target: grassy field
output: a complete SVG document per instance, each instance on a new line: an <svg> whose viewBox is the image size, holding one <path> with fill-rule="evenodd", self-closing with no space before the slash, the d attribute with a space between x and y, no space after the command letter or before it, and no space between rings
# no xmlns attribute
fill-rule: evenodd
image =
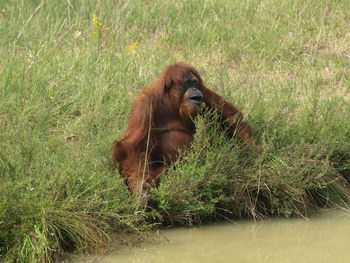
<svg viewBox="0 0 350 263"><path fill-rule="evenodd" d="M142 241L145 233L157 224L189 225L206 220L247 217L260 218L267 216L306 216L325 208L348 208L350 197L349 187L343 178L350 175L350 1L313 0L187 1L137 1L0 0L0 262L41 262L52 261L61 254L78 252L99 253L105 251L112 242L133 243ZM110 171L111 146L125 128L131 103L136 94L156 79L167 66L178 61L190 63L200 72L206 84L242 110L264 148L261 155L228 138L215 125L215 114L209 113L197 119L198 129L193 151L183 154L182 161L167 169L159 188L152 190L153 208L146 209L139 206L139 201L131 197L118 173Z"/></svg>

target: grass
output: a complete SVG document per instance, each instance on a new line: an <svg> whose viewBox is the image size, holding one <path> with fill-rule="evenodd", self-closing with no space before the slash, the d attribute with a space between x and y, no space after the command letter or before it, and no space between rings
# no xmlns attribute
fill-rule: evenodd
<svg viewBox="0 0 350 263"><path fill-rule="evenodd" d="M0 164L0 260L7 262L48 262L65 252L103 253L114 239L128 243L139 242L154 223L171 224L191 224L205 220L242 217L289 216L307 216L320 209L336 207L348 208L350 190L343 177L350 177L350 69L350 2L321 0L263 1L108 1L2 1L0 7ZM168 65L178 61L188 62L198 69L206 84L242 110L265 149L260 155L225 137L219 129L206 129L215 124L215 114L207 113L197 120L199 129L192 152L184 153L182 160L168 168L158 189L151 190L155 209L145 210L131 197L118 173L108 170L112 144L126 127L129 109L135 94L149 85ZM94 24L93 13L101 25Z"/></svg>

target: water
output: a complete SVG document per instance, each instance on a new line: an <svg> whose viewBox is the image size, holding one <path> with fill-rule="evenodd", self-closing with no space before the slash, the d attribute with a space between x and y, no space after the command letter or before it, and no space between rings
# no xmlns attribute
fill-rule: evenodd
<svg viewBox="0 0 350 263"><path fill-rule="evenodd" d="M166 262L206 263L234 262L241 263L290 263L307 263L333 263L350 262L350 213L333 213L332 215L322 216L308 220L298 219L285 219L267 220L255 223L251 221L241 221L234 223L217 224L192 228L183 228L160 231L158 244L146 245L140 248L122 248L103 258L89 258L86 262L98 262L115 263L119 262L148 263Z"/></svg>

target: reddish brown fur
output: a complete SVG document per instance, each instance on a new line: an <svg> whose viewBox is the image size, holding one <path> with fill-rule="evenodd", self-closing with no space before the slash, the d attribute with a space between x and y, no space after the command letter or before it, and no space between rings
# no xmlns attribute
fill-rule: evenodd
<svg viewBox="0 0 350 263"><path fill-rule="evenodd" d="M117 168L117 162L120 173L126 178L132 194L144 191L158 184L165 163L170 163L176 160L179 149L187 148L191 145L195 131L194 125L191 119L197 112L197 108L185 100L181 90L185 75L190 76L198 80L200 88L199 89L203 95L203 101L209 108L214 109L220 114L222 121L226 123L230 135L235 136L241 141L246 141L249 145L260 147L252 135L252 131L248 124L243 121L243 115L231 104L205 86L198 72L191 66L184 63L178 63L168 67L158 80L155 81L151 87L142 91L136 98L132 105L128 125L125 131L122 135L122 139L114 145L112 158L113 168Z"/></svg>

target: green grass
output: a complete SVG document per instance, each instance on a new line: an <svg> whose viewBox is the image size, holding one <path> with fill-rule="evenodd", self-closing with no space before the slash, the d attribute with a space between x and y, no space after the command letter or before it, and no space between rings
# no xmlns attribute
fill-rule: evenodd
<svg viewBox="0 0 350 263"><path fill-rule="evenodd" d="M350 176L350 2L338 0L246 1L48 1L0 0L0 201L0 262L50 262L65 252L103 253L114 240L126 243L139 242L154 223L169 224L191 224L205 220L246 217L285 216L307 216L320 209L336 207L348 208L350 195L349 188L342 176ZM109 170L112 144L126 127L130 105L135 95L157 78L168 65L179 61L186 61L199 70L206 84L242 110L265 150L259 154L232 140L228 140L214 124L215 117L208 113L198 120L199 132L192 152L184 153L182 160L168 168L158 189L153 189L154 209L148 210L139 207L139 202L130 196L124 183L117 173ZM94 41L93 36L94 26L92 14L96 14L105 31L99 31ZM136 47L131 51L127 47L137 41Z"/></svg>

